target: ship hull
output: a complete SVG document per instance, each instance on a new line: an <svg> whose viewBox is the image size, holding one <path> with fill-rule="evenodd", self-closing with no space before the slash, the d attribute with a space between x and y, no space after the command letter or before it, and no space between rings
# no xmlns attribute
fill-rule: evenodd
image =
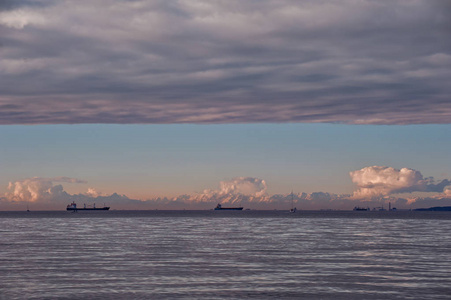
<svg viewBox="0 0 451 300"><path fill-rule="evenodd" d="M68 206L67 211L98 211L109 210L110 208L110 207L94 208L77 208L69 207Z"/></svg>
<svg viewBox="0 0 451 300"><path fill-rule="evenodd" d="M224 208L220 207L222 208L216 208L213 210L243 210L243 207L236 207Z"/></svg>
<svg viewBox="0 0 451 300"><path fill-rule="evenodd" d="M371 209L367 208L356 207L352 210L355 211L368 211Z"/></svg>

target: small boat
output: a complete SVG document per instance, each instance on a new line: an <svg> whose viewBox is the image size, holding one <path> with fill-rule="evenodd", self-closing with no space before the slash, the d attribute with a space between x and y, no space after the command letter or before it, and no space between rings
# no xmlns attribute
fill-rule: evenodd
<svg viewBox="0 0 451 300"><path fill-rule="evenodd" d="M213 209L216 210L243 210L243 207L223 207L221 206L223 205L219 204Z"/></svg>
<svg viewBox="0 0 451 300"><path fill-rule="evenodd" d="M91 207L87 207L85 203L83 208L78 208L76 203L74 202L70 203L72 204L67 205L67 206L66 210L69 211L75 211L73 212L80 211L88 211L96 210L94 211L103 210L108 210L111 208L106 206L97 208L96 209L95 204Z"/></svg>

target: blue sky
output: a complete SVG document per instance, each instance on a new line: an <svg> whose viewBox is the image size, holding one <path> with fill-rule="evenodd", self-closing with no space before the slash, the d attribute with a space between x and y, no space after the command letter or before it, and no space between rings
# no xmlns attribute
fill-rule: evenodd
<svg viewBox="0 0 451 300"><path fill-rule="evenodd" d="M378 126L370 125L308 124L290 124L168 125L66 125L4 126L0 128L0 138L3 142L0 152L2 170L0 180L2 194L6 192L8 182L33 177L50 178L64 176L85 180L86 184L65 184L65 189L72 193L85 192L89 186L108 194L115 192L136 199L146 199L158 196L175 196L217 188L220 181L242 176L257 177L265 180L270 194L297 192L310 192L352 193L355 188L348 173L372 165L391 166L397 168L407 167L421 171L424 177L450 178L451 162L449 154L451 125Z"/></svg>

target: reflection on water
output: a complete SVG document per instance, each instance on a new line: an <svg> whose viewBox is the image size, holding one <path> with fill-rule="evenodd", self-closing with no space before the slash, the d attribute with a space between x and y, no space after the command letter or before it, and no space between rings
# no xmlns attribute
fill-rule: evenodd
<svg viewBox="0 0 451 300"><path fill-rule="evenodd" d="M118 212L71 213L57 212L37 213L33 216L16 213L0 213L0 271L1 299L94 299L98 298L131 299L198 299L250 298L257 299L289 298L342 299L445 299L451 294L451 253L450 216L445 214L405 214L362 217L358 213L328 212L324 214L303 212L295 215L278 212Z"/></svg>

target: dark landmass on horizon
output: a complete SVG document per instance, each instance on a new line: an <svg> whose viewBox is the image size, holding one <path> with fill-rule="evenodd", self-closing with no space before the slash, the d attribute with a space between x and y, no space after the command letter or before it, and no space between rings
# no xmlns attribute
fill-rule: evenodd
<svg viewBox="0 0 451 300"><path fill-rule="evenodd" d="M451 206L444 206L442 207L437 207L423 208L413 209L416 211L451 211Z"/></svg>

